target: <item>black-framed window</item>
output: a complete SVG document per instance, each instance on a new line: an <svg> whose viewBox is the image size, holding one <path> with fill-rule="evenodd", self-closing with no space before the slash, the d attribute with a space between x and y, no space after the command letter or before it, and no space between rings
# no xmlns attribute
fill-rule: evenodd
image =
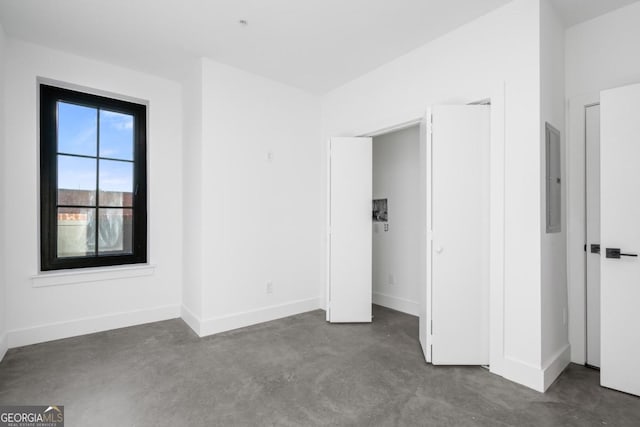
<svg viewBox="0 0 640 427"><path fill-rule="evenodd" d="M41 209L41 270L48 270L147 263L146 130L146 105L40 84L40 156L41 168L40 187Z"/></svg>

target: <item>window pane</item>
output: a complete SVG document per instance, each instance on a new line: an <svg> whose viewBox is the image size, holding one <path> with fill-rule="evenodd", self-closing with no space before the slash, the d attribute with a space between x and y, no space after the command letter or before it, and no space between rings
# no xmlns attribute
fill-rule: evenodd
<svg viewBox="0 0 640 427"><path fill-rule="evenodd" d="M83 155L96 156L97 146L97 109L58 101L58 152L65 153Z"/></svg>
<svg viewBox="0 0 640 427"><path fill-rule="evenodd" d="M133 160L133 129L134 119L132 115L125 114L104 110L100 110L100 157L106 157L127 160Z"/></svg>
<svg viewBox="0 0 640 427"><path fill-rule="evenodd" d="M75 257L93 255L95 248L95 210L82 208L58 208L57 243L57 257Z"/></svg>
<svg viewBox="0 0 640 427"><path fill-rule="evenodd" d="M97 161L93 159L61 155L58 155L58 205L95 205L96 187L96 169Z"/></svg>
<svg viewBox="0 0 640 427"><path fill-rule="evenodd" d="M99 209L99 254L112 253L117 253L128 254L132 253L132 244L133 240L132 235L133 228L132 223L133 216L132 209L104 209Z"/></svg>
<svg viewBox="0 0 640 427"><path fill-rule="evenodd" d="M123 206L132 207L133 178L133 163L129 162L106 160L100 160L100 180L99 185L100 195L99 206Z"/></svg>

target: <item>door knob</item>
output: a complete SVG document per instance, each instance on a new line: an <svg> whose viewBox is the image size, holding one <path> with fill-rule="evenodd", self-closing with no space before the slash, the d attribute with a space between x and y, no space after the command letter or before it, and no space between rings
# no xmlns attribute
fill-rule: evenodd
<svg viewBox="0 0 640 427"><path fill-rule="evenodd" d="M622 253L620 249L618 248L606 248L606 258L616 259L620 259L622 256L629 257L638 257L638 254Z"/></svg>
<svg viewBox="0 0 640 427"><path fill-rule="evenodd" d="M440 254L441 252L442 254L443 248L439 246L437 247L436 248L436 253Z"/></svg>

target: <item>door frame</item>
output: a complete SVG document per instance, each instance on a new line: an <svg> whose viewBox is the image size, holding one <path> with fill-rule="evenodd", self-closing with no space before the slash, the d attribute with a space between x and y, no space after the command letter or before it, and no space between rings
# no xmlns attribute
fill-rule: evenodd
<svg viewBox="0 0 640 427"><path fill-rule="evenodd" d="M490 167L490 206L489 243L490 247L489 264L489 303L490 307L489 326L490 372L503 376L508 368L504 350L505 237L505 152L506 148L505 133L505 81L497 81L490 85L488 90L482 91L467 100L462 100L461 104L470 103L480 99L489 99L491 103L491 112ZM442 101L425 99L424 109L406 111L390 118L385 118L355 129L347 135L327 135L325 140L326 160L324 167L326 172L326 222L325 237L328 239L329 202L330 198L329 187L329 148L328 139L332 136L374 136L420 123L426 115L427 108ZM325 273L326 281L325 296L328 303L330 296L329 270L329 240L325 240L326 248Z"/></svg>
<svg viewBox="0 0 640 427"><path fill-rule="evenodd" d="M571 349L571 361L577 364L584 365L586 361L586 279L586 254L584 247L586 240L586 109L600 103L600 93L596 92L571 98L568 103L567 126L567 157L566 161L567 179L567 264L569 341Z"/></svg>

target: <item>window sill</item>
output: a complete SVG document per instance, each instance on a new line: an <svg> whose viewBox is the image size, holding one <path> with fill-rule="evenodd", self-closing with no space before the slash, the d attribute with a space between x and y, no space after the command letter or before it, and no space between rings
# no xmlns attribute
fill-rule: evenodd
<svg viewBox="0 0 640 427"><path fill-rule="evenodd" d="M155 269L155 265L146 264L129 266L107 267L88 269L66 270L54 272L42 272L31 276L32 287L39 287L58 286L89 282L95 282L153 275Z"/></svg>

